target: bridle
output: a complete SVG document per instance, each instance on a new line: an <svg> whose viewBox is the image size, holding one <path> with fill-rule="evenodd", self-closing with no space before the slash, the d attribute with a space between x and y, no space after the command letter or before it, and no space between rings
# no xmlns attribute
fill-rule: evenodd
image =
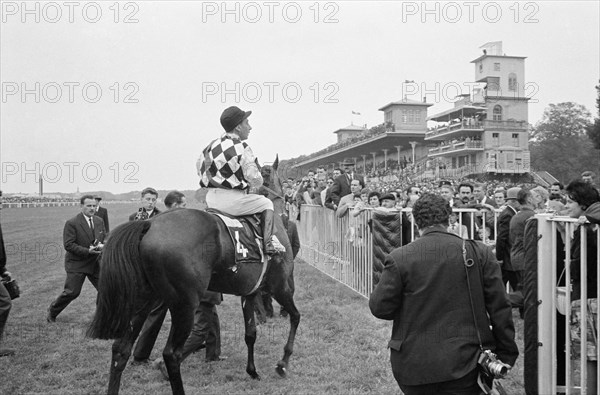
<svg viewBox="0 0 600 395"><path fill-rule="evenodd" d="M263 184L262 188L267 191L271 194L280 199L285 200L285 198L281 195L272 189L264 185Z"/></svg>

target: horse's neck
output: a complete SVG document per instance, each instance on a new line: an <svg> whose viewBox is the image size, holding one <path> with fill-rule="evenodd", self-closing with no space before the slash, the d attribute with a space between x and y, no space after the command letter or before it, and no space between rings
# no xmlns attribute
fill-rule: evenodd
<svg viewBox="0 0 600 395"><path fill-rule="evenodd" d="M285 213L285 203L282 199L278 198L276 198L272 200L274 208L274 213L278 215Z"/></svg>

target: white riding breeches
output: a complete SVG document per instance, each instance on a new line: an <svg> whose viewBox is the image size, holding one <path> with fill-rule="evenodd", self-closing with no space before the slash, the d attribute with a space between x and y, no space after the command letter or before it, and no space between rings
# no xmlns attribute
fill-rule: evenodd
<svg viewBox="0 0 600 395"><path fill-rule="evenodd" d="M209 188L206 197L206 203L209 208L213 208L235 216L241 216L259 213L265 210L273 210L273 205L272 201L262 195L252 194L247 194L245 190L214 188Z"/></svg>

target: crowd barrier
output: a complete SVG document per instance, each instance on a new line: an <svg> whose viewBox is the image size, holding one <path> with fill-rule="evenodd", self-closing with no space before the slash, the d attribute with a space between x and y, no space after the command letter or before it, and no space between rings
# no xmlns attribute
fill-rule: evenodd
<svg viewBox="0 0 600 395"><path fill-rule="evenodd" d="M368 223L371 218L371 211L366 211L358 217L347 215L338 219L333 211L321 206L309 205L301 205L300 210L300 221L298 225L299 237L301 242L300 257L319 270L362 295L366 297L370 295L373 285L372 267L373 245Z"/></svg>
<svg viewBox="0 0 600 395"><path fill-rule="evenodd" d="M303 204L300 208L300 220L297 224L301 243L300 257L319 270L367 298L369 297L374 287L373 274L373 236L369 224L373 217L373 209L367 209L355 217L352 209L342 217L338 218L334 211L321 206ZM475 209L453 209L458 215L458 225L462 226L465 221L469 224L467 231L469 236L476 234L475 216L482 215L483 224L490 216ZM415 226L411 226L408 235L410 242L417 237L418 233ZM493 215L493 235L497 235L497 218L500 211L495 211ZM400 210L406 215L405 219L412 221L411 208ZM491 243L487 236L483 235L485 243ZM398 210L396 212L402 222L402 216ZM293 212L291 218L296 218Z"/></svg>
<svg viewBox="0 0 600 395"><path fill-rule="evenodd" d="M557 393L574 394L598 394L597 384L600 377L600 366L597 362L597 357L591 356L596 350L598 323L598 309L597 298L587 298L588 294L595 291L587 289L588 258L597 269L600 258L600 249L596 253L596 257L588 257L588 242L592 241L600 246L600 232L597 224L589 230L584 226L580 227L581 236L579 241L573 241L572 236L578 224L576 219L561 217L554 217L549 214L540 214L536 216L538 221L537 302L538 323L537 342L538 385L540 394L553 394ZM580 258L579 276L583 281L572 281L571 270L571 260ZM573 286L579 286L581 290L581 299L578 303L580 307L572 306ZM586 324L591 336L579 333L574 325L577 320ZM571 247L574 242L579 243L580 256L572 256ZM564 275L564 284L571 284L569 287L558 285ZM600 283L600 270L597 270L596 284ZM559 376L564 378L564 383L556 383ZM589 388L581 383L597 383ZM559 366L564 366L564 372L558 372ZM564 239L564 249L558 244ZM564 261L558 257L564 253ZM562 325L564 330L557 330Z"/></svg>
<svg viewBox="0 0 600 395"><path fill-rule="evenodd" d="M537 269L534 273L536 292L529 296L528 284L524 290L527 305L529 299L533 307L532 318L528 318L529 311L526 306L524 330L525 346L525 386L530 387L535 380L535 390L528 390L527 394L598 394L597 384L580 385L583 383L597 383L600 378L600 366L597 362L595 347L598 339L598 318L600 311L596 298L587 298L589 291L587 281L580 281L581 297L578 308L572 306L572 288L558 286L562 271L564 284L572 284L571 259L580 258L580 279L587 279L589 235L596 245L600 245L600 230L597 224L591 230L581 226L580 251L578 258L571 256L572 238L579 220L547 214L537 214L537 240L533 241L533 249L537 248L537 258L528 263ZM335 212L320 206L302 205L300 209L300 220L297 224L301 243L301 258L319 270L365 297L369 297L374 286L373 255L374 247L369 222L373 216L372 210L366 210L355 218L350 212L340 219L335 216ZM459 214L459 222L470 215L470 235L475 234L473 216L478 215L475 209L453 209ZM583 328L587 327L589 334L579 332L574 324L576 320L583 323ZM494 214L494 235L497 235L498 209ZM411 209L403 209L405 219L410 221ZM598 268L600 260L600 250L598 250L594 267ZM413 225L409 238L414 241L415 229ZM600 283L600 267L597 271L596 284ZM534 352L528 351L528 342L534 345ZM527 330L531 324L535 335ZM564 239L564 247L559 243ZM562 237L559 231L564 228ZM565 257L559 259L561 252ZM556 382L561 376L561 383Z"/></svg>

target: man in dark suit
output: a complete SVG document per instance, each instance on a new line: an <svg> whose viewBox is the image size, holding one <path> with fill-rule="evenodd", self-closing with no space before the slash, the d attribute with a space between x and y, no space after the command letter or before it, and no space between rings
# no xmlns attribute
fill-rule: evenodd
<svg viewBox="0 0 600 395"><path fill-rule="evenodd" d="M102 197L96 194L95 198L97 206L95 215L99 217L103 220L106 233L107 235L109 232L109 224L108 213L106 208L100 206L100 203L102 199Z"/></svg>
<svg viewBox="0 0 600 395"><path fill-rule="evenodd" d="M533 194L531 190L525 189L521 189L517 195L517 201L519 204L519 211L511 218L509 228L509 241L511 246L510 253L510 262L517 278L518 284L517 288L509 296L513 307L518 307L523 318L523 313L524 299L522 291L523 286L522 281L525 264L524 238L526 221L535 215L534 209L535 205Z"/></svg>
<svg viewBox="0 0 600 395"><path fill-rule="evenodd" d="M152 308L145 321L133 352L133 364L141 364L148 363L153 348L167 313L169 307L161 301L152 304ZM139 211L129 218L130 220L144 220L140 218L137 218L139 213L143 213L148 214L148 219L158 214L155 207L157 194L155 190L147 187L142 193L143 211ZM188 205L184 194L178 191L170 191L163 201L168 210L179 208L184 208ZM152 203L152 209L150 209L150 203Z"/></svg>
<svg viewBox="0 0 600 395"><path fill-rule="evenodd" d="M518 355L518 349L514 339L514 328L511 311L501 280L500 269L489 248L478 242L466 241L446 230L451 209L447 201L438 195L426 194L417 200L413 208L413 216L422 236L413 242L397 249L387 256L381 278L370 298L369 306L373 315L379 318L393 321L392 338L387 345L391 348L391 363L394 376L405 395L446 393L479 394L477 360L481 354L479 336L484 349L492 350L502 362L512 366ZM469 269L469 276L472 288L472 297L467 284L467 259L473 259L476 264Z"/></svg>
<svg viewBox="0 0 600 395"><path fill-rule="evenodd" d="M340 204L340 199L345 196L351 194L351 180L359 180L364 187L364 180L360 177L354 172L354 162L346 160L343 164L344 168L344 173L339 176L335 178L334 183L331 187L331 192L330 192L332 203L335 211Z"/></svg>
<svg viewBox="0 0 600 395"><path fill-rule="evenodd" d="M518 275L512 265L510 255L512 246L510 240L509 233L511 220L521 207L517 201L517 196L520 189L517 187L508 189L506 196L506 208L503 210L498 219L496 243L496 257L501 263L502 276L504 284L510 283L513 290L519 289L519 280Z"/></svg>
<svg viewBox="0 0 600 395"><path fill-rule="evenodd" d="M487 185L483 183L478 183L474 185L473 193L475 202L480 205L485 204L492 206L494 208L498 207L494 199L488 196L487 195Z"/></svg>
<svg viewBox="0 0 600 395"><path fill-rule="evenodd" d="M161 212L156 206L158 196L158 192L153 188L148 187L144 189L141 193L141 199L142 207L139 208L137 212L134 213L129 216L129 221L138 220L146 220L151 218L157 215Z"/></svg>
<svg viewBox="0 0 600 395"><path fill-rule="evenodd" d="M97 290L99 274L99 257L103 247L103 243L106 233L102 219L94 215L96 208L96 202L93 195L85 195L80 198L81 213L66 222L63 234L64 247L66 251L65 260L65 269L67 273L64 290L48 308L47 321L54 322L62 310L70 303L79 296L86 277Z"/></svg>

